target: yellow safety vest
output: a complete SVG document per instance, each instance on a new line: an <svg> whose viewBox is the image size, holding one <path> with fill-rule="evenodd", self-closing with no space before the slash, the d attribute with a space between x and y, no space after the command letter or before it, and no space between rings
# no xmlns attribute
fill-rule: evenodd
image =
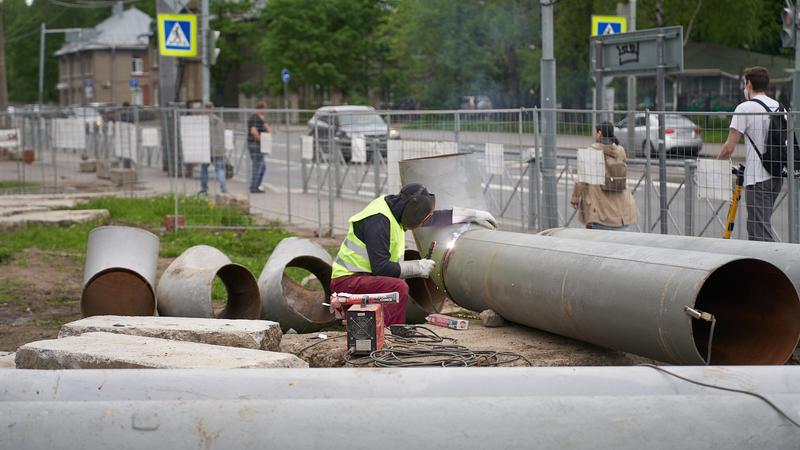
<svg viewBox="0 0 800 450"><path fill-rule="evenodd" d="M358 238L354 231L354 223L376 214L381 214L389 219L390 227L390 241L389 246L391 262L399 262L405 246L404 230L394 216L384 198L380 197L372 201L360 212L350 217L348 232L346 237L341 245L336 258L332 266L332 279L359 273L372 273L371 267L365 243Z"/></svg>

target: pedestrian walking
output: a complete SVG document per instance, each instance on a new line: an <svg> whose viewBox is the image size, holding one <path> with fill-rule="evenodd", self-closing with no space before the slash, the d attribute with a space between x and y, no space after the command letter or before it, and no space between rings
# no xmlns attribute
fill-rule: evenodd
<svg viewBox="0 0 800 450"><path fill-rule="evenodd" d="M247 146L251 161L251 177L249 189L250 193L263 193L265 190L262 184L266 169L266 164L264 160L264 156L261 150L261 133L270 133L270 128L268 124L264 119L265 114L263 110L266 106L262 101L256 104L257 111L250 116L247 122Z"/></svg>
<svg viewBox="0 0 800 450"><path fill-rule="evenodd" d="M210 133L210 140L211 162L214 166L215 173L220 189L221 193L227 193L225 173L224 123L220 117L213 113L214 106L212 102L207 102L204 107L208 110ZM201 165L200 179L201 181L201 186L200 195L208 194L208 187L209 163L205 163Z"/></svg>

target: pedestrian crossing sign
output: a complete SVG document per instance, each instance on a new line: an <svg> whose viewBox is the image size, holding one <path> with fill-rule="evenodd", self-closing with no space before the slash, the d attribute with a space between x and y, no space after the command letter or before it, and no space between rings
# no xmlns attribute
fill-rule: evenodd
<svg viewBox="0 0 800 450"><path fill-rule="evenodd" d="M625 33L627 30L627 18L620 16L605 16L593 15L591 19L591 36Z"/></svg>
<svg viewBox="0 0 800 450"><path fill-rule="evenodd" d="M164 56L183 57L197 57L197 20L195 15L185 14L158 14L159 53Z"/></svg>

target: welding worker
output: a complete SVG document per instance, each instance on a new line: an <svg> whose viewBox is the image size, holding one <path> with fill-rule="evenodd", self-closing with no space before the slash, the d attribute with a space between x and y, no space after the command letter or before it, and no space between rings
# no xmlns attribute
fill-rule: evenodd
<svg viewBox="0 0 800 450"><path fill-rule="evenodd" d="M458 207L451 209L435 211L435 196L422 184L412 183L403 186L399 194L380 197L372 201L361 211L350 218L348 231L332 266L331 292L358 294L373 294L391 292L399 292L399 303L384 304L382 308L384 325L405 323L407 301L409 289L404 279L429 276L436 263L430 259L404 261L405 231L424 226L446 226L455 223L473 222L491 229L496 228L496 219L486 211Z"/></svg>

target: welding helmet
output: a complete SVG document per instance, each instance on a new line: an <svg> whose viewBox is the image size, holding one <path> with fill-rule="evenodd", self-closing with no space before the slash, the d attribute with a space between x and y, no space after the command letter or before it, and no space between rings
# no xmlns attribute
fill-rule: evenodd
<svg viewBox="0 0 800 450"><path fill-rule="evenodd" d="M411 183L406 185L401 189L400 194L401 200L406 202L401 214L400 222L406 230L417 228L432 215L435 205L435 196L429 193L424 185L417 183Z"/></svg>

